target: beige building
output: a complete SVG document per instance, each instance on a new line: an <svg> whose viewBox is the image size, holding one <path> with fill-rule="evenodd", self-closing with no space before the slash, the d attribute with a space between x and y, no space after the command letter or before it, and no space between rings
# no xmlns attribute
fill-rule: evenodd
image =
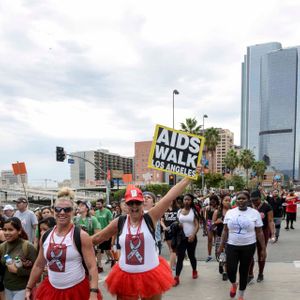
<svg viewBox="0 0 300 300"><path fill-rule="evenodd" d="M136 184L141 184L160 183L164 182L164 175L162 171L151 169L148 168L148 160L151 147L152 141L143 141L139 142L135 142L135 157L134 161L135 179Z"/></svg>
<svg viewBox="0 0 300 300"><path fill-rule="evenodd" d="M133 174L133 158L128 157L124 157L118 154L110 153L108 150L102 149L98 150L94 150L75 152L70 154L84 158L73 157L75 163L70 165L71 173L71 181L72 187L85 187L100 186L104 185L107 178L106 174L107 170L111 171L116 170L120 171L125 174ZM105 172L102 172L94 166L98 166ZM93 164L86 161L87 160L93 163Z"/></svg>
<svg viewBox="0 0 300 300"><path fill-rule="evenodd" d="M21 185L22 183L27 184L28 184L28 178L27 174L19 175L14 175L13 171L11 170L2 170L1 173L1 184L2 186Z"/></svg>
<svg viewBox="0 0 300 300"><path fill-rule="evenodd" d="M220 141L216 148L215 161L215 167L217 169L213 172L222 173L222 169L224 166L224 157L225 159L227 153L230 149L234 148L234 133L227 129L224 129L218 128L219 131Z"/></svg>

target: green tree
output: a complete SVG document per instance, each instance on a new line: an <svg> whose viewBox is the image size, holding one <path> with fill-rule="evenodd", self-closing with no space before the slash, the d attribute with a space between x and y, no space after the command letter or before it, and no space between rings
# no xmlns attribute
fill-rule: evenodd
<svg viewBox="0 0 300 300"><path fill-rule="evenodd" d="M264 175L265 172L267 168L266 162L262 160L258 160L260 161L255 161L252 166L252 170L255 172L256 172L259 182L262 182Z"/></svg>
<svg viewBox="0 0 300 300"><path fill-rule="evenodd" d="M214 165L216 148L220 140L219 132L217 128L212 127L205 130L205 145L208 153L209 151L211 155L211 163L212 161L210 168L211 173L212 173L214 169Z"/></svg>
<svg viewBox="0 0 300 300"><path fill-rule="evenodd" d="M160 195L164 196L168 191L170 188L171 187L167 184L149 184L144 188L143 189L144 191L148 191L152 192L156 195L160 194Z"/></svg>
<svg viewBox="0 0 300 300"><path fill-rule="evenodd" d="M205 180L207 188L212 188L210 187L218 188L222 186L224 182L224 178L222 174L216 173L207 173L209 174L205 174ZM199 181L199 187L201 183Z"/></svg>
<svg viewBox="0 0 300 300"><path fill-rule="evenodd" d="M251 150L247 149L243 149L240 154L240 163L242 167L246 170L246 185L248 188L249 170L253 165L253 164L255 161L254 153Z"/></svg>
<svg viewBox="0 0 300 300"><path fill-rule="evenodd" d="M185 132L191 133L196 135L200 135L201 133L201 125L199 125L197 126L198 121L194 118L186 118L185 123L180 123L181 130Z"/></svg>
<svg viewBox="0 0 300 300"><path fill-rule="evenodd" d="M234 149L230 149L227 153L224 159L224 161L225 167L229 169L232 176L235 167L236 169L239 163L239 158L236 151Z"/></svg>
<svg viewBox="0 0 300 300"><path fill-rule="evenodd" d="M227 187L232 186L234 186L235 191L240 191L244 189L245 187L245 182L242 176L237 175L233 175L227 182Z"/></svg>

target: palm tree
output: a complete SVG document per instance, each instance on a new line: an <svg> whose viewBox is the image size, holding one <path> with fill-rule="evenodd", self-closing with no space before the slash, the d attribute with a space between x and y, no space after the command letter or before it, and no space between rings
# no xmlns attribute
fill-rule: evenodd
<svg viewBox="0 0 300 300"><path fill-rule="evenodd" d="M225 167L229 169L230 170L230 174L233 175L233 172L236 167L237 169L237 167L239 163L239 158L236 151L234 149L230 149L227 153L224 159L224 161Z"/></svg>
<svg viewBox="0 0 300 300"><path fill-rule="evenodd" d="M255 171L258 177L260 183L263 179L263 177L265 172L267 168L266 162L262 160L258 160L260 161L255 161L252 166L253 171Z"/></svg>
<svg viewBox="0 0 300 300"><path fill-rule="evenodd" d="M248 188L248 184L249 170L253 165L253 164L255 161L254 153L251 150L247 149L243 149L240 154L240 162L241 166L243 166L246 171L246 185Z"/></svg>
<svg viewBox="0 0 300 300"><path fill-rule="evenodd" d="M215 170L214 169L214 156L216 149L217 146L220 140L219 132L216 128L212 127L205 130L205 143L207 151L211 153L211 162L212 160L211 171Z"/></svg>
<svg viewBox="0 0 300 300"><path fill-rule="evenodd" d="M181 129L182 131L197 135L199 135L201 134L201 130L200 130L202 126L201 125L197 126L197 120L194 118L186 118L185 123L180 123Z"/></svg>

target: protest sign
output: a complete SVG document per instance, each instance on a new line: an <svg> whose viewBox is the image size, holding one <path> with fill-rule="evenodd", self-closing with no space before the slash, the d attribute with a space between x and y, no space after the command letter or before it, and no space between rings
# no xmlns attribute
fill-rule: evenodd
<svg viewBox="0 0 300 300"><path fill-rule="evenodd" d="M148 163L148 167L166 172L171 173L190 178L196 179L196 168L198 164L200 164L204 143L204 137L173 129L160 125L156 125L154 137L151 148Z"/></svg>

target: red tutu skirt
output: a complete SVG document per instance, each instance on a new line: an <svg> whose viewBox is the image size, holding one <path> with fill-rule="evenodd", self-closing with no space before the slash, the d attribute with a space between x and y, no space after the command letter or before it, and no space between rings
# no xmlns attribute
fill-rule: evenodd
<svg viewBox="0 0 300 300"><path fill-rule="evenodd" d="M61 300L89 300L90 294L90 287L88 279L86 277L83 281L72 287L64 289L57 289L53 287L49 281L48 277L47 276L39 286L38 286L35 298L37 300L54 300L52 299ZM102 300L102 296L101 293L98 293L98 300Z"/></svg>
<svg viewBox="0 0 300 300"><path fill-rule="evenodd" d="M121 270L118 263L113 267L111 271L108 275L105 281L108 290L112 295L132 297L139 297L146 298L161 294L167 291L173 286L174 282L171 269L170 269L169 265L165 259L159 256L159 265L155 268L151 270L145 272L139 273L129 273Z"/></svg>

